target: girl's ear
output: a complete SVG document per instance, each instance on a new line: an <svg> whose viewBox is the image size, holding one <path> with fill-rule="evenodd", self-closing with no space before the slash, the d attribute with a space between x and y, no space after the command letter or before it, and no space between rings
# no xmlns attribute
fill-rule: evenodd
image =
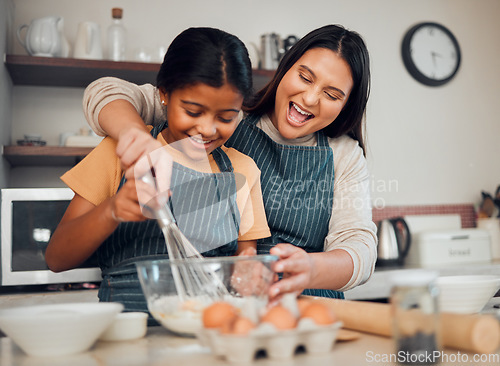
<svg viewBox="0 0 500 366"><path fill-rule="evenodd" d="M162 106L167 106L168 102L168 95L164 88L162 87L160 87L159 90L161 102Z"/></svg>

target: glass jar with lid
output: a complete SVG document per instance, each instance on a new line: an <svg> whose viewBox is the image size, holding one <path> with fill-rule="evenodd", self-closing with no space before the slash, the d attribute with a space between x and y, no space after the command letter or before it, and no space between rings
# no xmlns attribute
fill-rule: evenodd
<svg viewBox="0 0 500 366"><path fill-rule="evenodd" d="M439 289L436 284L437 271L423 270L406 270L398 273L391 280L392 284L391 297L391 309L393 320L393 335L395 342L398 362L402 364L429 365L439 363L441 344L440 340L438 298Z"/></svg>

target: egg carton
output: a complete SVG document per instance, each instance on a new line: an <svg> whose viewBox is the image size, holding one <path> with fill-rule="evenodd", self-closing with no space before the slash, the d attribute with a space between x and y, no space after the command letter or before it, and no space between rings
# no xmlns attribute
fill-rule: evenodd
<svg viewBox="0 0 500 366"><path fill-rule="evenodd" d="M273 325L269 323L261 323L246 335L224 334L220 333L219 330L209 329L203 329L198 335L199 340L204 346L208 346L216 356L221 357L232 363L246 363L251 362L259 351L265 351L268 358L275 360L286 360L292 358L300 346L304 347L305 351L310 354L321 354L330 352L336 340L338 331L343 326L342 322L336 322L330 325L316 325L312 319L302 318L299 322L296 328L291 330L279 330Z"/></svg>

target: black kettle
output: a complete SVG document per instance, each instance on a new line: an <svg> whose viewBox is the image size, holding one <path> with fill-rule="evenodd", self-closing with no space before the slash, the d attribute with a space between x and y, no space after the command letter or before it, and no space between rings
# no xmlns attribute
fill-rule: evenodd
<svg viewBox="0 0 500 366"><path fill-rule="evenodd" d="M411 236L409 228L405 220L401 216L393 218L382 220L378 223L378 235L377 266L399 266L404 264L404 260L409 251L411 242Z"/></svg>

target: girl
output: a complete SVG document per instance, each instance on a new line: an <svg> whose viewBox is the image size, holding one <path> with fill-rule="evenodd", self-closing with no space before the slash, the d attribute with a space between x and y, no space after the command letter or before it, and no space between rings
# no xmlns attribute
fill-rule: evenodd
<svg viewBox="0 0 500 366"><path fill-rule="evenodd" d="M252 87L250 63L246 48L238 38L220 30L209 28L190 28L176 37L169 48L157 77L158 99L167 121L153 128L149 136L161 146L166 145L175 162L172 172L172 210L185 234L196 246L197 242L210 246L202 249L207 256L233 255L256 245L256 240L270 236L263 206L258 169L252 159L235 150L222 146L236 129L243 100L250 95ZM141 211L137 192L146 192L150 187L140 180L123 178L115 141L107 137L80 163L61 178L76 193L51 239L46 252L46 260L50 269L57 272L73 268L95 254L103 276L98 296L101 301L118 301L124 304L127 311L148 311L133 262L151 256L166 256L165 240L156 220L146 220ZM218 201L207 208L207 198L219 194ZM200 167L199 161L208 158L209 167ZM175 187L190 184L190 191Z"/></svg>
<svg viewBox="0 0 500 366"><path fill-rule="evenodd" d="M305 294L343 298L342 292L366 282L373 272L376 259L376 227L372 221L369 191L369 175L365 158L364 127L364 116L369 93L370 76L368 51L362 38L356 33L337 25L328 25L312 31L297 42L283 58L271 82L259 92L236 131L226 144L252 157L262 172L261 179L265 209L272 235L271 239L258 241L257 250L261 253L270 252L281 257L274 269L284 273L284 279L274 284L270 290L271 297L286 292L306 290ZM84 98L84 108L87 119L96 133L107 134L119 138L118 153L125 168L133 165L138 158L157 144L145 134L143 122L156 123L159 114L157 91L150 85L139 86L116 79L102 79L87 87ZM128 105L120 110L128 113L117 113L116 109L123 105Z"/></svg>

